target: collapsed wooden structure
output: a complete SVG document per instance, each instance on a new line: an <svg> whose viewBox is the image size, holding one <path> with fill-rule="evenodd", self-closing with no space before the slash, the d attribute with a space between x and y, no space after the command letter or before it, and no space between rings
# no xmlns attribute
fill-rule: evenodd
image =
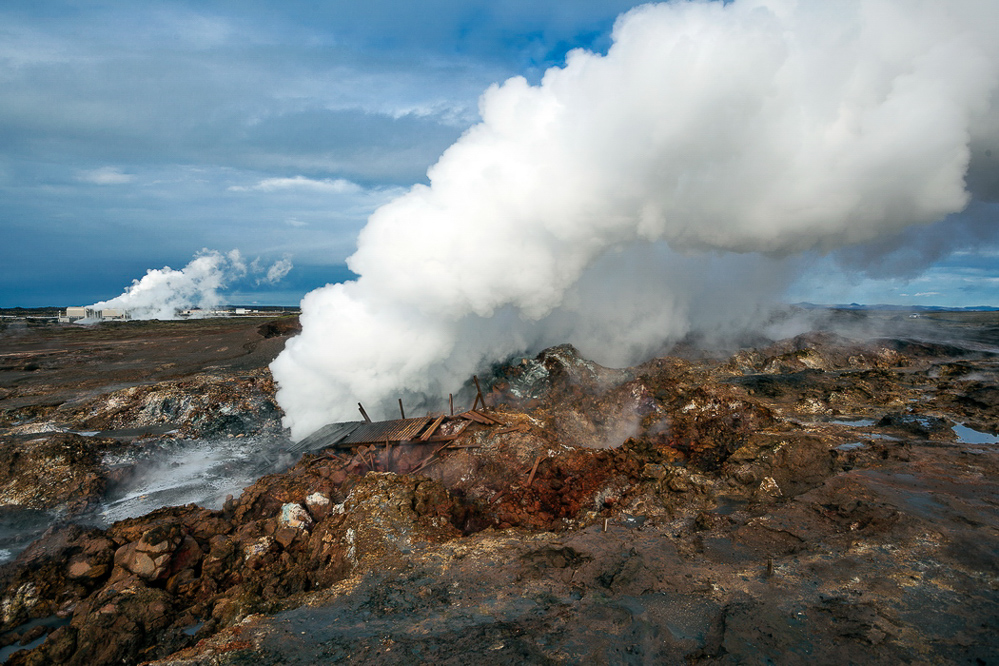
<svg viewBox="0 0 999 666"><path fill-rule="evenodd" d="M454 440L473 422L491 426L506 425L482 411L470 410L453 416L442 415L373 422L361 421L334 423L326 425L296 444L295 449L304 452L328 448L347 449L370 445L396 445L405 443L422 444L446 443Z"/></svg>
<svg viewBox="0 0 999 666"><path fill-rule="evenodd" d="M305 452L328 448L351 449L359 447L384 445L388 447L404 443L417 444L449 443L454 440L473 422L489 426L506 425L476 408L480 405L486 407L477 375L473 379L476 389L476 395L471 409L455 415L453 396L449 396L451 415L440 414L414 418L406 418L402 400L399 401L401 419L372 422L362 404L357 404L364 421L339 422L326 425L294 445L292 451Z"/></svg>

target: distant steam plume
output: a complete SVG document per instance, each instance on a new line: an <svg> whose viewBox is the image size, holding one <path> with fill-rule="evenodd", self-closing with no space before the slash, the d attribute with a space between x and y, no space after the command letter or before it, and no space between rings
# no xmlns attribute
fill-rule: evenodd
<svg viewBox="0 0 999 666"><path fill-rule="evenodd" d="M625 362L672 337L728 319L744 319L781 291L800 251L823 251L878 239L963 209L970 200L964 182L972 150L994 142L999 4L991 0L845 0L841 1L737 0L731 3L679 2L639 7L618 19L607 55L575 50L536 87L517 77L486 90L480 101L482 122L468 130L429 171L430 187L420 185L373 213L348 264L359 279L313 291L303 299L302 332L272 365L292 435L299 438L332 419L355 418L358 399L375 410L404 391L445 396L486 361L551 342L571 341L600 362Z"/></svg>
<svg viewBox="0 0 999 666"><path fill-rule="evenodd" d="M161 269L150 269L142 278L138 279L119 296L90 306L94 310L109 309L127 310L133 319L175 319L180 310L196 308L207 310L223 304L224 299L221 293L231 282L247 275L248 268L239 250L233 250L227 253L204 249L193 260L180 270L174 270L167 266ZM286 256L268 268L261 266L258 259L251 264L251 272L266 274L259 281L274 283L284 277L292 268L290 258Z"/></svg>

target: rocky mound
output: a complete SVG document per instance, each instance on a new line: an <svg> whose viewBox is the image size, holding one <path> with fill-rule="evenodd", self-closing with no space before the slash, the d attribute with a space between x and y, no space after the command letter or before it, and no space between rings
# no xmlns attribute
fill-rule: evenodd
<svg viewBox="0 0 999 666"><path fill-rule="evenodd" d="M989 662L998 652L999 592L983 582L995 578L999 457L994 445L962 443L949 425L968 420L994 432L999 427L986 390L999 370L995 354L958 345L936 348L895 339L858 344L833 336L806 336L718 360L666 357L624 370L603 369L564 345L499 368L484 386L491 423L472 423L451 443L401 452L374 447L308 454L286 472L265 476L216 511L191 505L164 509L100 529L72 526L52 530L0 571L3 644L32 646L11 656L9 663L112 664L158 660L162 664L315 663L805 663ZM148 412L122 411L121 425Z"/></svg>

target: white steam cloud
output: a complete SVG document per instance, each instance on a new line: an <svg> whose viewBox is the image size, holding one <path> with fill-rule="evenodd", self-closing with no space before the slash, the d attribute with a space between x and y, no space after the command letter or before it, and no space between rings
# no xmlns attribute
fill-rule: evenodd
<svg viewBox="0 0 999 666"><path fill-rule="evenodd" d="M161 269L151 269L140 279L135 280L120 296L94 304L89 308L96 310L115 309L128 311L132 319L175 319L181 310L198 308L204 310L215 308L225 303L222 292L231 282L247 275L248 268L239 250L235 249L227 253L204 249L190 262L180 270L174 270L168 266ZM290 257L286 256L268 268L261 267L259 259L253 261L249 270L255 273L267 273L260 281L275 283L284 277L292 268Z"/></svg>
<svg viewBox="0 0 999 666"><path fill-rule="evenodd" d="M402 392L445 396L485 363L542 344L570 341L600 362L624 362L674 336L748 315L769 295L780 294L797 252L827 250L879 239L964 209L969 200L964 181L974 142L994 142L999 7L995 0L737 0L733 2L679 2L639 7L618 19L607 55L575 50L536 87L517 77L486 90L480 101L481 119L429 171L430 187L419 185L373 213L348 264L360 278L314 291L303 299L302 332L271 365L293 437L304 436L330 420L356 418L356 401L383 411Z"/></svg>

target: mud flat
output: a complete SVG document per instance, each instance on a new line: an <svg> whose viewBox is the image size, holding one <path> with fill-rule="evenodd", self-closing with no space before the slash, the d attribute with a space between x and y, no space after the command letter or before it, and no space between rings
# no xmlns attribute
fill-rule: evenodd
<svg viewBox="0 0 999 666"><path fill-rule="evenodd" d="M720 351L699 350L695 339L632 369L604 369L565 345L499 366L482 379L487 415L444 444L332 448L308 453L287 469L263 476L216 507L186 504L103 524L85 522L132 479L143 450L172 444L281 436L266 364L294 327L206 329L191 335L162 324L155 336L88 333L2 339L7 368L0 373L3 446L30 462L14 463L0 481L7 511L61 512L62 520L0 571L0 604L8 663L114 664L513 663L829 663L996 663L999 658L999 384L999 316L995 313L869 313L830 312L812 333ZM139 373L149 357L174 366ZM134 437L120 434L155 427L170 429ZM97 368L114 363L121 370L97 377ZM44 489L72 478L64 494ZM80 358L75 371L57 359Z"/></svg>

